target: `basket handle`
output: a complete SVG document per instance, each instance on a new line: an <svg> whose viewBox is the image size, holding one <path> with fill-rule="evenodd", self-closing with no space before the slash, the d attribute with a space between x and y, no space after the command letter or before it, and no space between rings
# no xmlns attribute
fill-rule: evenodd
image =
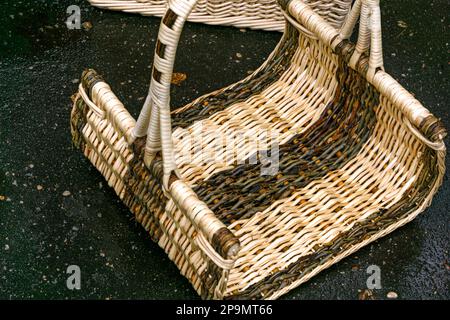
<svg viewBox="0 0 450 320"><path fill-rule="evenodd" d="M367 77L372 80L375 74L379 70L384 70L384 66L382 44L381 13L380 6L380 0L356 0L341 29L339 35L339 40L348 40L352 34L359 16L360 24L358 38L354 53L353 53L349 63L350 67L355 68L362 54L368 51L370 52L369 59L369 65Z"/></svg>
<svg viewBox="0 0 450 320"><path fill-rule="evenodd" d="M155 53L150 89L136 124L131 134L131 140L147 136L144 158L145 165L149 167L157 152L162 151L163 169L163 191L191 222L200 233L196 243L202 250L216 265L228 271L234 263L240 248L239 240L214 214L197 196L193 190L182 180L175 163L172 136L170 104L170 90L173 70L179 39L185 22L198 1L199 0L169 0L167 10L161 21ZM173 179L174 173L178 179Z"/></svg>
<svg viewBox="0 0 450 320"><path fill-rule="evenodd" d="M181 177L175 164L172 136L170 105L170 91L173 68L180 36L185 22L198 1L199 0L170 0L165 14L162 19L157 42L151 81L149 92L132 134L132 139L147 136L147 140L145 150L144 162L148 166L154 158L157 152L162 151L163 163L163 188L166 193L169 191L169 183L170 177L174 174L179 178Z"/></svg>

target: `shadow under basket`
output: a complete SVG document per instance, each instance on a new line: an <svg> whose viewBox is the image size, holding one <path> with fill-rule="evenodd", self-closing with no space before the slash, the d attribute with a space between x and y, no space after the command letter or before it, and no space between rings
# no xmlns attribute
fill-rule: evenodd
<svg viewBox="0 0 450 320"><path fill-rule="evenodd" d="M275 299L357 250L412 220L429 205L442 182L445 169L445 146L442 141L446 133L440 122L383 70L376 70L375 76L369 77L369 55L363 52L354 67L349 66L356 47L346 39L339 40L337 32L299 0L292 0L283 10L317 36L307 36L288 22L283 38L267 62L243 81L199 98L188 105L172 112L172 138L179 177L171 176L167 193L163 188L163 160L158 152L150 163L145 162L146 137L133 138L136 122L102 78L92 69L84 71L71 116L73 142L102 174L150 235L164 250L203 298L226 299ZM272 145L278 148L277 170L271 174L261 174L269 166L261 160L261 150L270 149L270 157L274 154ZM162 81L156 64L152 82ZM251 144L242 143L250 139L256 140ZM271 139L265 134L270 129Z"/></svg>

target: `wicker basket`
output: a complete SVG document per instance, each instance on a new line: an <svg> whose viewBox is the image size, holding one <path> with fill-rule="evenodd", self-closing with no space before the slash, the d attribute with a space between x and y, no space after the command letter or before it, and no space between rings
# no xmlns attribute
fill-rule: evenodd
<svg viewBox="0 0 450 320"><path fill-rule="evenodd" d="M228 25L240 28L261 29L271 31L284 31L284 21L283 12L279 7L276 0L199 0L189 17L188 20L192 22L198 22L215 25ZM146 16L155 16L162 17L166 11L168 0L87 0L94 6L104 9L117 10L132 13L139 13ZM353 0L305 0L314 10L336 28L339 28L347 15Z"/></svg>
<svg viewBox="0 0 450 320"><path fill-rule="evenodd" d="M150 91L138 120L134 120L101 77L92 70L84 71L71 116L73 142L99 170L155 241L162 247L203 298L275 299L355 251L412 220L429 205L442 182L445 169L445 130L437 119L383 69L379 0L357 0L339 33L301 0L280 0L281 6L290 17L282 40L267 61L254 73L240 82L197 99L185 107L170 112L169 95L174 60L180 34L195 0L173 0L162 21L156 51ZM355 46L348 39L360 16L359 38ZM308 35L298 30L296 26L309 30Z"/></svg>

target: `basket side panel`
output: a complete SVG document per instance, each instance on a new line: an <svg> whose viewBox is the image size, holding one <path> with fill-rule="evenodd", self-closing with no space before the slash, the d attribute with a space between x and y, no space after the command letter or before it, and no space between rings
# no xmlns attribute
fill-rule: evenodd
<svg viewBox="0 0 450 320"><path fill-rule="evenodd" d="M222 269L214 264L208 256L196 245L195 238L197 234L197 229L175 205L172 200L168 201L162 190L162 161L158 159L154 160L148 170L143 162L143 158L145 143L145 137L136 140L131 147L127 144L124 136L115 128L114 123L121 124L117 119L101 118L91 110L78 95L75 100L71 115L71 123L72 139L75 146L79 148L105 178L123 202L129 207L135 218L149 233L153 241L157 242L165 251L181 272L192 284L198 293L205 298L221 298L225 291L229 271ZM118 112L119 117L125 122L130 119L123 119L124 112ZM100 98L96 103L103 104Z"/></svg>

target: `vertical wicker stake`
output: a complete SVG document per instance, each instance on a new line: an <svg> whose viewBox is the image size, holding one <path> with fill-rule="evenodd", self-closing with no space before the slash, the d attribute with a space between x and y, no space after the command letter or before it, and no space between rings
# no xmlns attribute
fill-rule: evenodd
<svg viewBox="0 0 450 320"><path fill-rule="evenodd" d="M204 299L276 299L357 250L411 221L430 204L444 177L446 148L443 140L447 132L437 119L383 69L379 0L357 0L340 30L323 18L328 15L317 11L313 1L279 0L287 21L283 38L265 63L251 75L237 83L199 98L170 114L170 83L177 46L183 25L197 0L171 0L161 23L150 90L138 121L134 120L103 79L91 68L84 72L71 114L71 129L74 143L103 175L154 241L160 245ZM279 145L279 167L276 175L260 175L264 164L246 161L271 148L265 139L268 127ZM361 21L357 45L348 40L359 16ZM218 157L203 161L211 149L218 152ZM257 143L248 145L244 141L254 138Z"/></svg>

